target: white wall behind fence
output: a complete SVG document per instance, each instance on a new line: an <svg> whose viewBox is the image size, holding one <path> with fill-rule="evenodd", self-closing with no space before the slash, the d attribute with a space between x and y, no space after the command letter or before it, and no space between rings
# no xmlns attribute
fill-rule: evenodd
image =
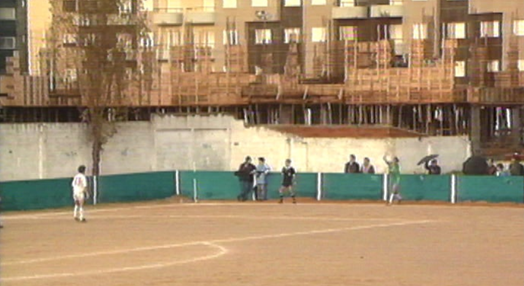
<svg viewBox="0 0 524 286"><path fill-rule="evenodd" d="M103 174L111 174L181 169L191 170L195 168L199 170L235 170L247 155L254 157L264 156L275 169L280 168L286 158L292 158L299 171L324 172L341 172L350 154L355 154L360 162L365 157L370 157L379 171L384 171L385 167L381 160L384 154L397 155L401 160L403 173L423 172L422 168L416 166L416 162L427 154L438 153L444 172L460 170L462 163L470 154L470 143L466 137L441 137L382 139L326 138L300 138L263 127L245 127L242 121L235 120L229 116L216 115L204 116L160 116L155 116L151 122L131 122L119 124L118 131L103 148L101 169ZM0 124L0 181L46 178L69 177L74 175L78 165L82 164L91 165L91 148L86 125L77 123L25 124Z"/></svg>

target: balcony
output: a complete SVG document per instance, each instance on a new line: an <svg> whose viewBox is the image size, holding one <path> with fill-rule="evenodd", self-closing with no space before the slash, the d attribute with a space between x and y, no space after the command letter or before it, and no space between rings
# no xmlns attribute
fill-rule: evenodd
<svg viewBox="0 0 524 286"><path fill-rule="evenodd" d="M213 7L199 7L197 8L188 8L186 11L186 17L185 21L190 23L197 24L214 24L215 22L215 12Z"/></svg>
<svg viewBox="0 0 524 286"><path fill-rule="evenodd" d="M366 7L360 6L357 6L353 7L333 7L332 12L332 18L335 19L348 19L363 18L367 18L368 16L368 8Z"/></svg>
<svg viewBox="0 0 524 286"><path fill-rule="evenodd" d="M153 24L161 26L182 25L184 20L183 14L183 10L181 9L160 9L154 11L152 19L153 20Z"/></svg>
<svg viewBox="0 0 524 286"><path fill-rule="evenodd" d="M381 18L398 17L402 17L403 15L403 6L401 5L372 5L370 8L370 17L375 18Z"/></svg>

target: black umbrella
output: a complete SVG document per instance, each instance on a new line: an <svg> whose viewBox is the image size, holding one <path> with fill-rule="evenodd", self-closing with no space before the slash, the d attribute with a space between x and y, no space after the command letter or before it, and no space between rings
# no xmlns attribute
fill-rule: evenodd
<svg viewBox="0 0 524 286"><path fill-rule="evenodd" d="M433 155L429 155L422 158L417 164L418 165L426 164L428 162L438 157L440 155L436 154L431 154Z"/></svg>

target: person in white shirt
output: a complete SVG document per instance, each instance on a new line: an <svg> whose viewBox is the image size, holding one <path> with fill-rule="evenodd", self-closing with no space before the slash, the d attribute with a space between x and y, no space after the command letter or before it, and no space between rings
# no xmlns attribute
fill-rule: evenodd
<svg viewBox="0 0 524 286"><path fill-rule="evenodd" d="M78 174L74 178L72 182L73 194L74 204L75 202L74 211L74 219L81 222L85 222L83 206L85 200L87 196L87 179L85 173L86 167L82 165L78 169Z"/></svg>

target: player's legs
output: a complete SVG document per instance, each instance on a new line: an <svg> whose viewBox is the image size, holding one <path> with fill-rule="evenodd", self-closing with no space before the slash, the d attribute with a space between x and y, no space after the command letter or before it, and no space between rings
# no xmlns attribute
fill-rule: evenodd
<svg viewBox="0 0 524 286"><path fill-rule="evenodd" d="M402 198L399 192L399 184L393 184L391 187L391 193L389 199L388 204L391 204L396 200L400 203L402 199Z"/></svg>
<svg viewBox="0 0 524 286"><path fill-rule="evenodd" d="M293 186L289 186L288 189L289 192L291 197L294 204L296 204L296 197L295 199L296 194L294 190Z"/></svg>
<svg viewBox="0 0 524 286"><path fill-rule="evenodd" d="M74 209L73 216L76 221L78 219L78 215L79 205L78 199L76 194L73 195L74 205Z"/></svg>
<svg viewBox="0 0 524 286"><path fill-rule="evenodd" d="M287 190L287 187L283 185L282 185L279 190L279 197L280 195L279 203L283 203L283 200L284 194Z"/></svg>
<svg viewBox="0 0 524 286"><path fill-rule="evenodd" d="M85 221L84 214L84 210L83 208L85 200L85 195L82 193L75 193L74 195L75 205L74 212L74 216L75 220L84 221Z"/></svg>

